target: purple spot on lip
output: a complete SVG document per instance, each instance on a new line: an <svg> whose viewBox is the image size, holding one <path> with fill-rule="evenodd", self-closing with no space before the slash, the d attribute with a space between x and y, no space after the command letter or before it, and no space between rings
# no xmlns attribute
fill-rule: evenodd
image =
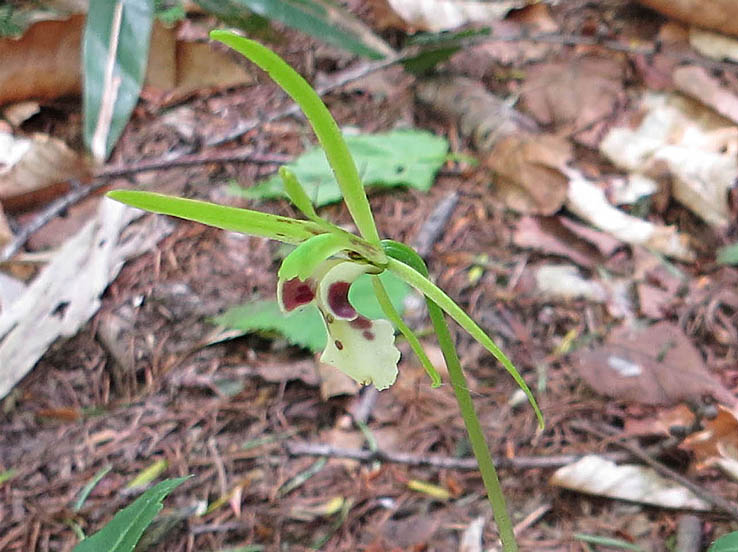
<svg viewBox="0 0 738 552"><path fill-rule="evenodd" d="M349 282L339 281L330 285L328 291L328 305L336 316L346 319L351 319L357 316L355 309L351 305L348 300Z"/></svg>
<svg viewBox="0 0 738 552"><path fill-rule="evenodd" d="M297 278L293 278L282 283L282 300L285 310L289 312L299 307L309 303L314 299L315 294L310 284L310 279L304 282Z"/></svg>
<svg viewBox="0 0 738 552"><path fill-rule="evenodd" d="M342 350L343 349L343 345L341 341L339 340L335 340L334 343L336 347L338 350Z"/></svg>
<svg viewBox="0 0 738 552"><path fill-rule="evenodd" d="M352 328L357 329L361 329L363 330L371 328L372 322L367 318L360 315L349 323Z"/></svg>
<svg viewBox="0 0 738 552"><path fill-rule="evenodd" d="M369 341L370 341L374 340L375 336L374 333L368 330L366 330L362 332L362 336Z"/></svg>

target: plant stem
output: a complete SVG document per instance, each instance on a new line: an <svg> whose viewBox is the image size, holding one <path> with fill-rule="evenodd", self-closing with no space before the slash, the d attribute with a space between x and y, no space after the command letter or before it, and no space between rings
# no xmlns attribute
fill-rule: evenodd
<svg viewBox="0 0 738 552"><path fill-rule="evenodd" d="M467 381L463 372L455 347L442 311L433 301L427 300L429 314L441 348L448 370L451 382L471 444L474 453L477 460L482 477L498 528L504 552L514 552L518 550L512 523L508 514L505 499L496 470L469 392Z"/></svg>

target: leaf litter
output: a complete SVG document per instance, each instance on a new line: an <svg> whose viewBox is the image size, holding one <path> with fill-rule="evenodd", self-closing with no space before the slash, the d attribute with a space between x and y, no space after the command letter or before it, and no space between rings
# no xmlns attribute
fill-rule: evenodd
<svg viewBox="0 0 738 552"><path fill-rule="evenodd" d="M621 504L540 486L560 464L550 463L556 456L598 454L606 462L605 442L573 430L570 423L582 418L613 429L650 419L668 408L657 403L692 402L708 393L721 402L716 420L707 420L675 450L667 450L668 461L712 492L735 497L733 424L728 414L737 376L736 269L712 266L717 246L735 242L735 216L724 171L716 173L726 197L717 191L702 208L672 187L674 180L705 181L701 167L686 175L647 156L645 165L608 164L598 151L601 138L619 127L638 133L650 113L640 74L605 73L606 82L579 89L585 130L566 101L547 119L517 97L552 92L530 86L526 57L489 58L473 80L415 78L416 93L426 106L429 90L446 96L445 104L413 109L413 124L449 138L454 158L439 170L428 193L412 190L372 196L379 224L391 237L413 241L438 203L452 191L459 197L453 215L427 253L436 279L494 334L539 391L550 423L543 433L533 436L530 419L510 405L511 387L494 379L487 356L457 336L486 431L495 436L497 457L538 461L544 467L514 470L514 484L506 483L510 503L526 517L549 505L551 512L522 527L521 549L560 549L571 545L574 534L606 534L656 550L673 534L675 515L659 508L631 510ZM0 474L16 469L16 476L2 483L0 547L33 545L40 537L60 549L76 543L73 530L33 512L62 512L103 466L113 467L95 486L75 519L90 535L130 500L123 487L154 462L166 460L167 475L197 474L167 500L178 511L206 511L173 528L153 550L192 539L197 547L216 550L255 544L311 543L317 532L328 537L326 549L388 549L395 545L457 550L463 534L488 548L496 536L477 519L489 519L477 473L382 462L330 461L312 473L313 459L289 456L281 445L287 440L359 449L372 446L348 414L366 409L371 397L316 378L314 358L283 340L257 334L212 341L210 319L255 296L270 297L275 287L269 272L278 253L262 242L179 223L154 251L128 261L102 297L99 312L71 338L54 343L34 369L3 401ZM422 456L468 457L449 385L431 392L406 350L397 387L380 394L365 420L379 447ZM116 165L192 148L220 130L208 106L218 106L220 119L249 120L280 108L279 98L259 84L240 89L212 89L185 95L196 132L189 134L160 123L162 97L150 86L114 154ZM175 168L130 177L236 203L243 201L223 194L230 180L246 186L269 176L273 166L216 161L187 169ZM729 118L704 130L704 106L687 112L659 143L729 157L734 125ZM397 125L386 92L368 89L328 97L342 124L389 132ZM614 33L637 24L627 13L616 16L604 5L589 5L573 15L564 5L547 8L559 29L584 28L593 22ZM583 58L642 63L642 56L593 46L564 47L552 44L534 63L578 71ZM300 121L277 121L247 136L263 151L276 151L295 159L306 149ZM564 272L595 293L588 298L575 294L573 284L556 297L524 292L540 269L573 262ZM628 459L620 465L597 463L594 481L627 471L622 486L655 481ZM288 33L299 47L287 54L307 75L315 75L306 54L316 42ZM21 282L39 249L31 247L6 268ZM407 486L412 481L452 492L443 505ZM599 192L593 205L570 198L577 178ZM717 92L735 96L737 83L718 70L709 74ZM700 513L705 539L729 527L721 517ZM643 446L668 438L663 427L657 435L632 434ZM282 484L308 472L313 474L280 499ZM327 215L341 224L348 220L340 206L325 206ZM629 306L624 317L611 309L614 296ZM514 13L503 22L510 33L521 30ZM695 69L688 67L667 74L676 83ZM643 222L647 238L625 240ZM466 71L457 55L443 69ZM285 213L282 202L263 202L265 208ZM613 294L613 282L624 282L625 294ZM474 168L462 156L475 155L481 162ZM648 178L653 184L643 188L633 177ZM329 56L317 70L330 74ZM591 364L577 372L579 355ZM667 106L687 102L669 95ZM608 216L623 222L617 233ZM640 515L640 529L626 520ZM717 111L726 104L704 102Z"/></svg>

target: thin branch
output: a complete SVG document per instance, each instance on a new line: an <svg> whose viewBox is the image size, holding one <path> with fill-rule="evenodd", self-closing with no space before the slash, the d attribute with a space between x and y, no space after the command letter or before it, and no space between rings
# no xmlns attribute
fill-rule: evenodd
<svg viewBox="0 0 738 552"><path fill-rule="evenodd" d="M435 455L427 456L378 450L374 451L362 449L351 449L322 444L304 443L285 443L288 454L295 456L322 456L334 458L345 458L357 460L364 463L368 462L379 461L416 466L428 466L441 469L479 470L476 458L455 458ZM497 467L505 469L518 469L555 468L567 465L581 459L583 455L566 455L501 458L495 460ZM614 453L605 456L614 461L621 461L628 459L631 455Z"/></svg>

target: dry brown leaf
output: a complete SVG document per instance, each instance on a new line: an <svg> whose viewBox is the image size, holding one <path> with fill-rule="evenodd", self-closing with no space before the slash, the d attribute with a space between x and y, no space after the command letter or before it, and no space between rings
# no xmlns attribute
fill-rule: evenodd
<svg viewBox="0 0 738 552"><path fill-rule="evenodd" d="M616 399L654 405L671 405L681 402L699 402L704 395L708 395L725 404L732 405L736 403L736 398L709 373L699 352L684 333L676 326L668 322L660 322L644 329L622 330L612 332L604 344L592 350L578 352L573 357L573 364L580 376L597 392Z"/></svg>
<svg viewBox="0 0 738 552"><path fill-rule="evenodd" d="M51 99L66 95L79 94L81 89L81 39L85 16L77 15L65 21L42 21L34 24L18 39L6 38L0 39L0 104L31 99Z"/></svg>
<svg viewBox="0 0 738 552"><path fill-rule="evenodd" d="M734 122L738 124L738 97L711 75L704 68L696 66L681 66L673 72L673 79L677 89L714 110Z"/></svg>
<svg viewBox="0 0 738 552"><path fill-rule="evenodd" d="M613 462L594 455L588 455L573 463L558 469L551 477L550 484L589 494L649 504L667 508L685 508L699 510L711 510L710 505L695 495L688 489L659 475L653 468L637 465L617 465Z"/></svg>
<svg viewBox="0 0 738 552"><path fill-rule="evenodd" d="M725 458L731 459L734 461L738 460L738 421L735 410L719 406L717 417L711 420L703 420L704 429L691 435L682 443L681 447L693 453L699 467L705 467L716 463L719 464L718 460Z"/></svg>
<svg viewBox="0 0 738 552"><path fill-rule="evenodd" d="M522 8L533 2L528 0L498 0L491 2L464 0L386 0L387 3L405 24L405 30L409 32L424 31L437 32L453 29L469 23L487 23L504 18L510 10Z"/></svg>
<svg viewBox="0 0 738 552"><path fill-rule="evenodd" d="M573 156L570 144L564 139L551 135L532 135L521 134L514 136L510 136L498 142L485 160L484 165L498 174L501 178L497 181L493 191L508 207L522 213L548 215L554 214L561 208L567 197L568 179L562 172Z"/></svg>
<svg viewBox="0 0 738 552"><path fill-rule="evenodd" d="M641 313L645 316L654 319L661 319L664 317L666 308L673 299L673 294L654 285L643 283L638 283L637 288L638 297Z"/></svg>
<svg viewBox="0 0 738 552"><path fill-rule="evenodd" d="M534 217L524 216L518 221L513 236L513 241L518 247L534 249L545 253L567 257L581 266L591 268L602 262L601 256L595 247L581 239L560 222L562 217Z"/></svg>
<svg viewBox="0 0 738 552"><path fill-rule="evenodd" d="M668 16L690 24L724 33L738 36L738 3L734 0L637 0L641 3Z"/></svg>
<svg viewBox="0 0 738 552"><path fill-rule="evenodd" d="M527 69L525 83L521 98L523 106L540 123L547 126L554 126L558 132L571 133L575 140L589 147L596 147L604 131L607 122L626 101L623 85L624 67L618 59L611 57L586 56L574 59L568 62L556 62L537 64Z"/></svg>
<svg viewBox="0 0 738 552"><path fill-rule="evenodd" d="M22 207L30 195L70 179L83 179L88 173L88 165L83 157L58 139L42 134L36 134L29 138L16 137L6 133L0 133L0 199L9 210Z"/></svg>
<svg viewBox="0 0 738 552"><path fill-rule="evenodd" d="M2 207L2 203L0 203L0 246L3 246L12 240L13 234L10 228Z"/></svg>
<svg viewBox="0 0 738 552"><path fill-rule="evenodd" d="M703 55L720 61L725 60L738 61L738 40L718 33L707 31L694 27L689 29L689 43L699 52Z"/></svg>

